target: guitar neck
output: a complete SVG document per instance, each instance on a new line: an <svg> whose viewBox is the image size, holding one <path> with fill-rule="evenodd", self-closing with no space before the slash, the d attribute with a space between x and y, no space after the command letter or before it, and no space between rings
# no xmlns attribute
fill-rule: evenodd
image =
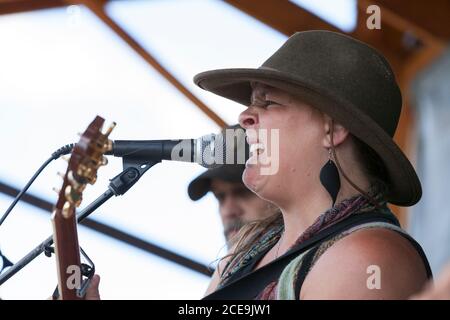
<svg viewBox="0 0 450 320"><path fill-rule="evenodd" d="M81 284L81 267L77 229L77 223L74 210L68 217L64 217L64 215L56 209L53 215L52 220L54 235L55 254L57 263L58 287L60 298L64 300L83 299L77 296L77 290Z"/></svg>

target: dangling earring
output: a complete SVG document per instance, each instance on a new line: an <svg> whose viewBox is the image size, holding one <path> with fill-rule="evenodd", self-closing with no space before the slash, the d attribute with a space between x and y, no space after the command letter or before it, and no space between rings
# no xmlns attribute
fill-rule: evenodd
<svg viewBox="0 0 450 320"><path fill-rule="evenodd" d="M321 183L330 195L332 199L332 206L334 206L336 201L337 196L340 188L340 181L339 172L335 164L331 158L331 149L329 149L329 159L326 163L322 168L320 172L320 181Z"/></svg>

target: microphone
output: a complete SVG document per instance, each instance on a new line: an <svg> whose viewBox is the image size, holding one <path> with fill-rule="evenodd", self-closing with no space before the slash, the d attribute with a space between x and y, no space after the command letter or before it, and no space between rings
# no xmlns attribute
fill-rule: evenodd
<svg viewBox="0 0 450 320"><path fill-rule="evenodd" d="M159 162L163 160L190 162L195 162L208 169L216 168L229 163L227 160L234 159L235 147L233 138L228 145L222 134L208 134L196 139L164 140L116 140L112 142L112 150L107 152L106 155L112 155L116 157L120 157L155 161Z"/></svg>

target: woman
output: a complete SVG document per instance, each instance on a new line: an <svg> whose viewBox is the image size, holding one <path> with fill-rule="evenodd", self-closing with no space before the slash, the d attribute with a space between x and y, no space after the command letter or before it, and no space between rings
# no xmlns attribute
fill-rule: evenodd
<svg viewBox="0 0 450 320"><path fill-rule="evenodd" d="M228 256L222 260L207 291L210 299L235 298L284 299L403 299L420 290L432 273L421 247L399 227L386 203L408 206L415 204L421 197L421 185L411 164L392 140L401 111L401 94L389 65L385 59L372 48L348 36L326 31L309 31L295 34L271 57L259 69L230 69L207 71L196 76L194 81L202 88L248 106L239 119L241 126L251 133L257 130L278 131L279 143L268 138L266 143L253 134L247 137L254 152L244 171L243 180L247 187L261 197L280 207L280 214L248 227L240 233L241 238ZM261 175L263 164L268 158L269 151L279 153L278 171L271 175ZM275 272L277 263L282 264L282 269Z"/></svg>
<svg viewBox="0 0 450 320"><path fill-rule="evenodd" d="M387 206L387 202L404 206L414 205L421 198L421 185L411 164L392 139L396 129L401 109L401 94L389 65L381 55L369 46L347 36L327 31L309 31L295 34L258 69L230 69L209 71L197 75L194 80L201 88L249 106L240 116L240 124L249 133L260 130L279 133L279 139L264 139L257 135L248 135L249 144L253 145L253 154L247 163L243 176L245 185L262 198L271 202L280 209L278 213L265 220L247 226L241 230L239 239L226 257L220 262L206 294L209 299L404 299L419 291L431 275L427 260L420 246L400 228L397 221ZM273 174L262 174L263 165L275 151L279 153L279 161ZM88 298L98 298L98 276L88 292Z"/></svg>

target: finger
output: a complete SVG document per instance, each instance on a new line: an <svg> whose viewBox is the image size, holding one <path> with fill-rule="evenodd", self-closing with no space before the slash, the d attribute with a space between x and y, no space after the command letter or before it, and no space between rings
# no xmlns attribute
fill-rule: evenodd
<svg viewBox="0 0 450 320"><path fill-rule="evenodd" d="M86 292L85 299L86 300L100 300L99 287L100 280L100 276L96 274L92 277L89 286Z"/></svg>

